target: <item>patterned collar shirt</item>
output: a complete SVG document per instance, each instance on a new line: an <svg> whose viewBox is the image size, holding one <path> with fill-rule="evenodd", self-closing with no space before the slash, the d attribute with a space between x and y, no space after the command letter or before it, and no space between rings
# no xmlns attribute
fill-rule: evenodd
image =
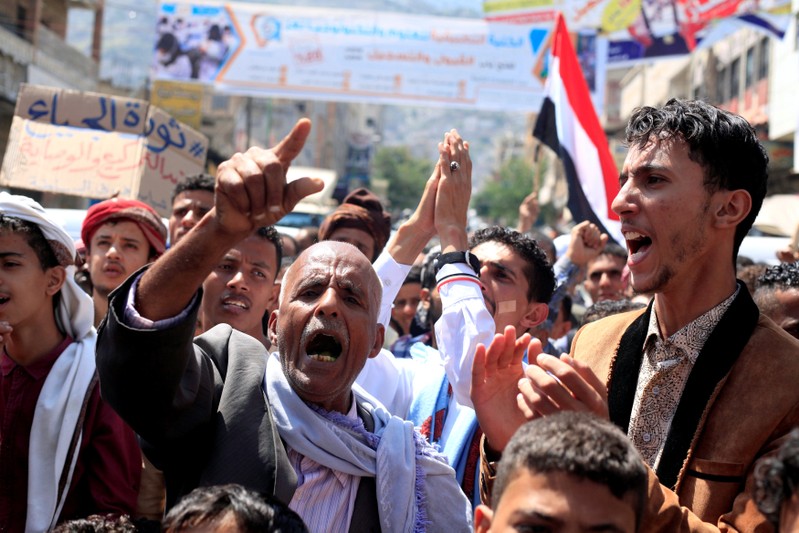
<svg viewBox="0 0 799 533"><path fill-rule="evenodd" d="M719 304L697 318L666 339L662 339L654 307L651 314L643 350L643 354L628 433L634 444L650 467L656 470L666 441L671 424L690 373L705 343L740 290L739 285L733 294Z"/></svg>

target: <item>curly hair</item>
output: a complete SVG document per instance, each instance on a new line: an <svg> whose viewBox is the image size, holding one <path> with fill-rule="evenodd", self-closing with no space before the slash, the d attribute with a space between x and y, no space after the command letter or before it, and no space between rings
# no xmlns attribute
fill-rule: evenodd
<svg viewBox="0 0 799 533"><path fill-rule="evenodd" d="M799 263L783 263L773 266L767 268L763 274L759 276L756 282L756 289L763 287L771 287L778 288L783 290L791 288L799 288Z"/></svg>
<svg viewBox="0 0 799 533"><path fill-rule="evenodd" d="M776 456L766 458L757 464L755 471L755 482L756 486L755 501L759 510L779 529L779 521L782 504L796 492L799 487L799 428L793 430L778 451Z"/></svg>
<svg viewBox="0 0 799 533"><path fill-rule="evenodd" d="M769 267L756 280L755 285L754 300L763 313L770 316L780 305L777 299L776 292L799 288L799 263L782 263L777 265Z"/></svg>
<svg viewBox="0 0 799 533"><path fill-rule="evenodd" d="M733 261L737 255L741 242L751 227L761 207L766 193L768 156L753 127L744 118L701 101L671 99L664 106L657 108L647 106L635 109L627 125L625 135L627 144L641 149L654 140L660 141L675 138L682 139L688 146L690 159L704 168L704 188L711 194L719 190L746 190L753 200L750 212L737 226L735 235Z"/></svg>
<svg viewBox="0 0 799 533"><path fill-rule="evenodd" d="M535 240L523 234L511 229L499 226L493 226L476 231L469 239L468 246L471 251L481 244L488 242L495 242L505 245L521 257L525 263L524 274L528 281L528 290L526 296L528 302L548 303L552 297L555 286L555 280L552 268L544 252Z"/></svg>

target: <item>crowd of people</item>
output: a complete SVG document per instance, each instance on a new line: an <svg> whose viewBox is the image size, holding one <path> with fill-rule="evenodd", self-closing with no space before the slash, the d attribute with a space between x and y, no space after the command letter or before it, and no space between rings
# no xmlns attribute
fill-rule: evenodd
<svg viewBox="0 0 799 533"><path fill-rule="evenodd" d="M469 143L451 129L438 145L439 158L412 215L394 229L381 199L365 188L352 191L322 225L288 237L273 227L303 198L323 187L316 177L286 182L286 170L304 146L312 124L303 118L276 147L235 154L212 175L193 176L175 188L168 228L153 208L137 200L107 199L89 208L77 244L29 197L0 194L0 532L84 531L609 531L630 533L690 531L799 531L799 254L781 253L778 266L753 265L737 253L766 195L767 156L752 127L743 118L698 101L675 101L636 110L626 128L628 151L612 208L620 217L625 243L614 243L595 222L581 221L559 238L535 226L538 208L535 192L521 202L518 227L466 227L473 178Z"/></svg>

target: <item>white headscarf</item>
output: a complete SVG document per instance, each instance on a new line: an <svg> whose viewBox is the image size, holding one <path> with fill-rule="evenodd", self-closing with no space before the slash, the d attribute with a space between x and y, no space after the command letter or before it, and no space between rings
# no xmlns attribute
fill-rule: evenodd
<svg viewBox="0 0 799 533"><path fill-rule="evenodd" d="M72 240L63 228L49 217L41 206L30 198L0 192L0 213L36 224L50 244L60 264L66 267L66 280L60 291L61 295L56 311L56 320L61 331L75 339L56 361L46 379L36 404L30 437L26 533L46 531L55 525L64 503L73 475L82 436L82 427L78 427L87 393L95 374L94 354L97 335L93 327L93 304L91 298L74 282L76 249ZM65 480L61 491L58 487L63 475Z"/></svg>

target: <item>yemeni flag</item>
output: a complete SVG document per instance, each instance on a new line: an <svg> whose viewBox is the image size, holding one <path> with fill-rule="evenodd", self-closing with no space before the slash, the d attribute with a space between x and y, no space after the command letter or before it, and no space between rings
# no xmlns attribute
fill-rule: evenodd
<svg viewBox="0 0 799 533"><path fill-rule="evenodd" d="M608 147L607 139L598 119L589 91L562 15L558 13L551 45L551 54L544 101L532 134L559 155L564 166L568 187L568 207L575 221L589 220L597 225L617 243L623 243L618 216L611 209L611 203L619 190L619 174Z"/></svg>

